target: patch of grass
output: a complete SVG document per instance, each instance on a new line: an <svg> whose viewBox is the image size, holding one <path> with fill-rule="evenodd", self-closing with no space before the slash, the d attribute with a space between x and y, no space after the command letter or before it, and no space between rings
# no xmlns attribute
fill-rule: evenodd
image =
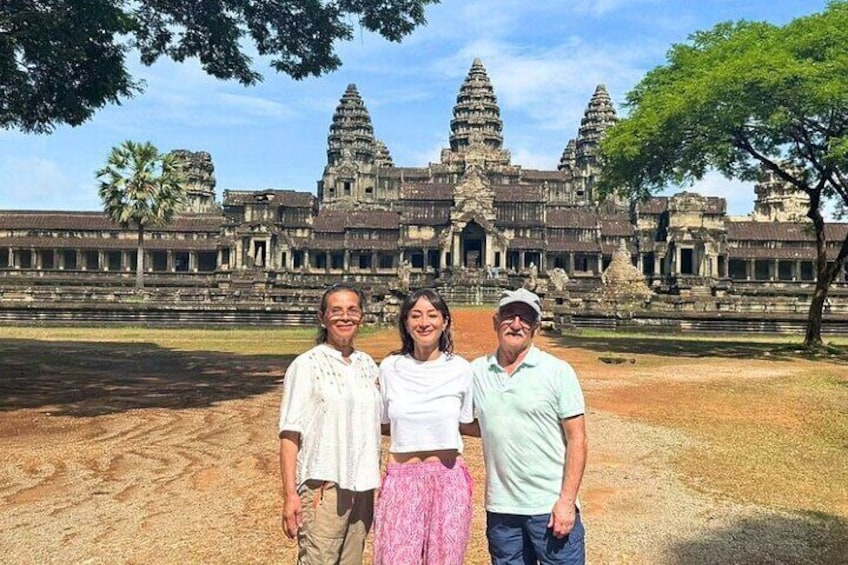
<svg viewBox="0 0 848 565"><path fill-rule="evenodd" d="M47 327L0 327L0 339L48 341L132 343L151 343L167 349L179 351L210 351L239 354L270 354L274 355L300 353L312 346L316 333L314 328L295 328L273 329L260 328L238 329L160 329L133 327L107 328Z"/></svg>

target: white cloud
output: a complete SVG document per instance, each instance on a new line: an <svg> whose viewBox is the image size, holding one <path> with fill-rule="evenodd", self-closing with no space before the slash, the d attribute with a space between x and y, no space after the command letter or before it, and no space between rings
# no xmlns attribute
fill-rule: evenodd
<svg viewBox="0 0 848 565"><path fill-rule="evenodd" d="M5 157L0 170L0 186L4 187L0 195L0 208L21 209L44 209L44 202L53 202L63 209L90 209L92 204L96 204L96 192L93 179L87 183L75 182L62 172L55 161L35 157L17 158Z"/></svg>

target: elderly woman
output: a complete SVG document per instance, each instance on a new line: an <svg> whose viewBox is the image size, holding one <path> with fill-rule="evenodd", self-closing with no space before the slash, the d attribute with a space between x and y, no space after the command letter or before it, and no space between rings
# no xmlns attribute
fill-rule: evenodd
<svg viewBox="0 0 848 565"><path fill-rule="evenodd" d="M280 456L283 490L282 526L287 536L298 540L298 565L361 565L365 540L373 520L374 489L379 486L381 397L377 385L378 368L370 356L355 349L354 342L363 318L363 296L360 290L347 284L337 284L326 290L322 296L318 316L320 327L317 345L296 358L286 371L279 422Z"/></svg>
<svg viewBox="0 0 848 565"><path fill-rule="evenodd" d="M383 422L390 437L390 450L386 472L381 489L375 523L374 564L381 565L461 565L464 559L472 515L471 500L472 482L461 456L463 446L459 426L472 423L472 371L469 362L453 353L450 312L444 300L434 290L422 289L410 294L401 306L399 324L402 348L382 361L380 368L380 387L383 399Z"/></svg>

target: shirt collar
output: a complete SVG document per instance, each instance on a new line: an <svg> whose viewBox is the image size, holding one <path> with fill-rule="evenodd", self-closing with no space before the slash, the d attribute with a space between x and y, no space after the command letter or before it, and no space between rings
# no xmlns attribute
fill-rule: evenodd
<svg viewBox="0 0 848 565"><path fill-rule="evenodd" d="M535 366L541 361L541 351L532 343L527 353L522 360L519 366L525 365L530 366ZM490 367L494 367L502 369L498 362L497 355L497 349L496 351L488 355L487 360Z"/></svg>
<svg viewBox="0 0 848 565"><path fill-rule="evenodd" d="M340 362L344 362L342 352L330 346L323 342L320 346L324 352L326 354ZM356 361L361 355L360 351L354 349L351 354L349 358L351 362Z"/></svg>

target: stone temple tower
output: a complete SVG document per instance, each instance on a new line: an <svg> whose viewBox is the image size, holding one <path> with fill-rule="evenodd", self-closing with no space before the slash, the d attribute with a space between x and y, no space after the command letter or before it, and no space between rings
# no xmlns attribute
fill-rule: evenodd
<svg viewBox="0 0 848 565"><path fill-rule="evenodd" d="M186 212L201 213L214 212L216 207L215 198L215 191L216 181L214 175L214 168L211 156L208 152L194 152L182 149L178 149L171 152L177 159L177 166L182 176L187 197L185 208Z"/></svg>
<svg viewBox="0 0 848 565"><path fill-rule="evenodd" d="M364 103L355 85L349 84L334 113L328 137L327 162L322 179L317 187L320 202L338 207L351 207L363 202L373 202L377 198L376 189L376 173L381 166L390 166L391 158L388 150L383 143L375 139L370 116Z"/></svg>
<svg viewBox="0 0 848 565"><path fill-rule="evenodd" d="M502 132L503 126L496 97L485 68L480 59L475 59L460 89L453 111L453 118L450 124L450 147L442 151L442 162L446 164L464 163L471 157L482 166L488 164L509 164L509 152L502 150L503 141Z"/></svg>
<svg viewBox="0 0 848 565"><path fill-rule="evenodd" d="M582 119L576 140L569 141L560 163L560 170L571 164L573 168L573 174L575 189L578 198L585 203L595 201L593 190L598 169L597 153L599 144L606 130L617 121L617 116L606 87L602 84L597 86Z"/></svg>
<svg viewBox="0 0 848 565"><path fill-rule="evenodd" d="M772 171L763 167L759 181L754 188L757 197L754 203L754 210L751 216L756 221L801 222L809 220L806 215L809 205L809 197L803 192L781 178Z"/></svg>

